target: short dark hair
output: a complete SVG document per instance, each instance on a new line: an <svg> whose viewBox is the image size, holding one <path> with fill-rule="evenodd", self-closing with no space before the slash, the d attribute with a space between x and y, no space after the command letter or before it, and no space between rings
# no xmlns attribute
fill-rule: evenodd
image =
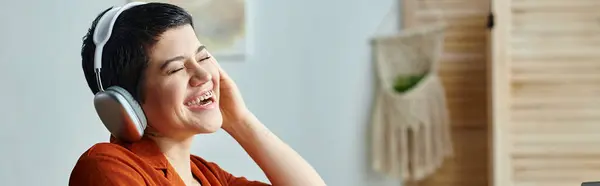
<svg viewBox="0 0 600 186"><path fill-rule="evenodd" d="M193 28L193 23L191 15L181 8L175 5L163 3L150 3L133 7L121 13L113 28L111 37L104 47L102 57L102 66L101 75L103 87L106 88L110 86L119 86L129 91L138 102L143 102L143 93L141 90L141 85L144 80L143 75L148 63L150 51L157 42L160 36L169 29L190 24ZM92 23L91 27L83 38L83 42L81 52L83 70L88 86L95 95L99 90L96 80L94 66L94 61L95 45L93 41L93 34L96 26L101 16L111 9L109 8L98 15Z"/></svg>

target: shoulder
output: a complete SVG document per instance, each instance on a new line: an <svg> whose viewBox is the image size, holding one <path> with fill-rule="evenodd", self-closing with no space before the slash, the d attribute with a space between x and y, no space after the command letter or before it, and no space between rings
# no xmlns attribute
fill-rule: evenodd
<svg viewBox="0 0 600 186"><path fill-rule="evenodd" d="M111 162L107 160L122 162L129 162L134 161L135 157L134 153L125 147L117 144L105 142L103 143L98 143L92 146L81 155L77 161L76 165L82 164L97 163L106 163Z"/></svg>
<svg viewBox="0 0 600 186"><path fill-rule="evenodd" d="M229 185L229 181L231 177L231 174L224 170L218 165L216 163L207 161L204 159L200 157L195 155L191 155L191 159L192 163L199 169L194 170L194 168L192 168L192 172L199 171L195 173L198 174L207 175L211 175L218 179L218 182L225 185Z"/></svg>
<svg viewBox="0 0 600 186"><path fill-rule="evenodd" d="M89 169L96 168L105 164L124 163L130 161L133 153L126 148L120 145L106 142L104 143L99 143L95 144L89 148L80 156L75 165L74 171L82 171L82 169Z"/></svg>
<svg viewBox="0 0 600 186"><path fill-rule="evenodd" d="M125 183L130 184L137 184L143 179L132 165L135 161L134 154L126 148L117 144L109 143L97 143L84 152L77 161L71 173L69 185L117 185Z"/></svg>
<svg viewBox="0 0 600 186"><path fill-rule="evenodd" d="M118 144L112 143L104 142L102 143L98 143L92 146L86 151L84 152L80 158L92 158L107 157L120 158L124 158L128 156L133 154L130 150Z"/></svg>
<svg viewBox="0 0 600 186"><path fill-rule="evenodd" d="M226 171L220 167L217 163L210 161L208 161L199 156L195 155L191 155L191 159L194 164L198 167L200 168L203 167L204 169L211 170L209 171L216 174L220 174L227 173L227 171Z"/></svg>
<svg viewBox="0 0 600 186"><path fill-rule="evenodd" d="M210 162L196 155L191 155L191 159L194 164L199 168L205 168L209 170L213 173L219 173L222 171L223 171L216 163L212 162Z"/></svg>
<svg viewBox="0 0 600 186"><path fill-rule="evenodd" d="M236 176L221 168L220 166L213 162L208 161L196 155L192 155L191 158L192 162L202 171L201 174L213 174L218 179L221 184L226 185L236 185L259 186L270 186L270 184L265 183L257 181L253 181L249 180L245 177L241 176ZM211 172L209 173L202 170L207 170Z"/></svg>

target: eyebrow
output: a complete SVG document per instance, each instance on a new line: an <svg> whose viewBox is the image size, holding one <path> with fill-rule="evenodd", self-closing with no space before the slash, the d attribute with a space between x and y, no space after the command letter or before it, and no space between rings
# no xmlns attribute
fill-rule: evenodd
<svg viewBox="0 0 600 186"><path fill-rule="evenodd" d="M167 67L168 64L175 61L179 61L184 59L184 56L177 56L166 60L161 64L160 69L162 70ZM205 45L201 45L197 48L196 53L197 54L206 49L206 47Z"/></svg>

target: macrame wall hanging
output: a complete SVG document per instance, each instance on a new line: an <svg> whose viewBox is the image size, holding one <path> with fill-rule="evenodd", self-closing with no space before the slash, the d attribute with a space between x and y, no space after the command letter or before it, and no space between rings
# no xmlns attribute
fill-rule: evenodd
<svg viewBox="0 0 600 186"><path fill-rule="evenodd" d="M445 158L453 155L453 146L451 140L449 112L447 106L444 88L437 73L440 59L443 52L444 36L446 25L438 15L439 21L433 23L423 24L413 28L403 29L391 35L376 35L373 39L372 49L377 77L376 96L371 117L372 137L372 166L375 171L396 178L400 178L405 182L413 182L423 180L440 168ZM382 24L395 11L392 9ZM381 32L381 25L376 32Z"/></svg>

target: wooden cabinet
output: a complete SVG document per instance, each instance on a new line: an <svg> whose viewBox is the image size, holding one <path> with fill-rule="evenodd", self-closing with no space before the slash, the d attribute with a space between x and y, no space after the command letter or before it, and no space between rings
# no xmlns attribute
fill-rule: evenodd
<svg viewBox="0 0 600 186"><path fill-rule="evenodd" d="M600 17L600 1L596 0L494 0L493 9L496 16L496 24L492 36L491 83L493 110L491 126L493 130L494 178L496 185L580 185L582 181L600 180Z"/></svg>
<svg viewBox="0 0 600 186"><path fill-rule="evenodd" d="M434 175L418 185L454 185L469 186L492 185L496 186L579 185L585 181L600 180L600 0L403 0L403 27L412 27L435 20L435 13L441 10L444 19L449 25L446 38L445 51L440 71L447 92L453 127L453 142L456 147L455 157L451 159ZM494 28L487 27L489 12L494 14Z"/></svg>

